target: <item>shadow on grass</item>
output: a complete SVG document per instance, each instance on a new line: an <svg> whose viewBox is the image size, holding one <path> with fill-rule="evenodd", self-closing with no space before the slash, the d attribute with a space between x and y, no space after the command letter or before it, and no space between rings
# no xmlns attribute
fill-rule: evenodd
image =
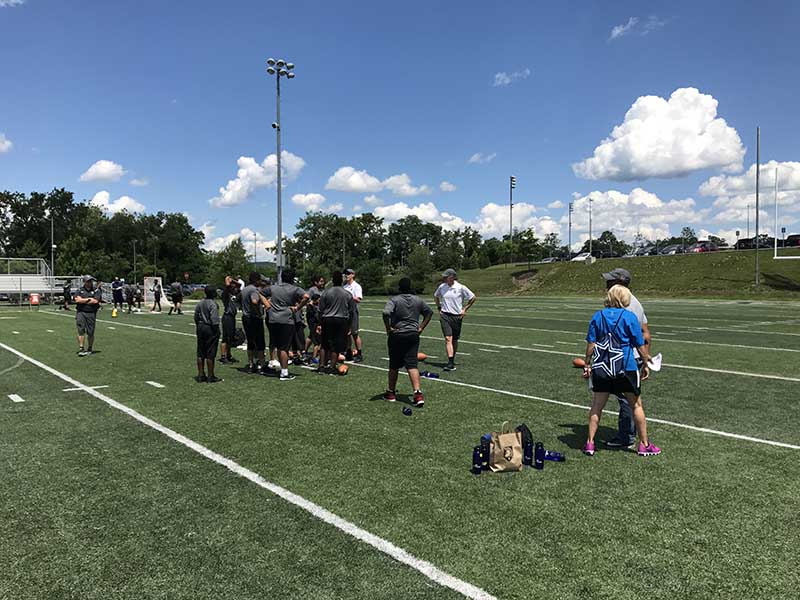
<svg viewBox="0 0 800 600"><path fill-rule="evenodd" d="M368 400L372 402L377 401L387 402L385 403L390 404L404 404L409 406L413 406L411 396L404 394L397 393L397 400L393 402L384 399L384 393L372 395L372 397Z"/></svg>
<svg viewBox="0 0 800 600"><path fill-rule="evenodd" d="M783 275L768 273L763 273L765 284L774 289L786 291L800 291L800 282Z"/></svg>
<svg viewBox="0 0 800 600"><path fill-rule="evenodd" d="M573 449L582 450L587 438L588 432L588 423L574 424L561 424L558 426L572 431L558 436L559 441ZM595 439L595 443L598 447L606 441L614 438L617 434L617 430L606 426L601 425L598 429Z"/></svg>

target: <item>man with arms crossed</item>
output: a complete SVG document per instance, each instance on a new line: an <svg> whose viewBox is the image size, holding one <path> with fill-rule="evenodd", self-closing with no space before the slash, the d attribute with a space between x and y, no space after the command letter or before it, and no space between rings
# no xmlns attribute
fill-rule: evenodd
<svg viewBox="0 0 800 600"><path fill-rule="evenodd" d="M319 301L319 314L321 323L318 327L322 337L322 349L318 373L337 374L337 365L340 353L345 352L351 331L350 326L352 314L355 310L355 302L352 295L342 286L343 274L337 271L332 274L332 286L323 292ZM330 365L330 369L326 369L326 365Z"/></svg>
<svg viewBox="0 0 800 600"><path fill-rule="evenodd" d="M296 377L288 372L288 353L295 337L296 329L294 315L295 311L300 311L307 302L309 297L304 291L293 283L295 276L293 269L285 267L282 272L282 283L274 284L269 287L265 293L269 300L269 318L271 337L271 344L275 345L280 366L280 381L290 381Z"/></svg>
<svg viewBox="0 0 800 600"><path fill-rule="evenodd" d="M363 297L362 287L355 280L355 271L352 269L345 269L344 276L346 280L344 287L352 296L355 303L355 307L354 311L351 315L351 320L350 327L352 339L355 346L355 351L353 357L353 362L358 363L363 362L362 345L362 341L359 334L359 306Z"/></svg>
<svg viewBox="0 0 800 600"><path fill-rule="evenodd" d="M619 406L618 425L618 432L616 437L606 442L608 448L629 448L634 445L636 438L636 431L631 408L626 399L623 395L618 395ZM649 329L647 317L641 304L635 296L631 293L630 305L626 309L634 313L641 326L645 345L650 351L651 334ZM617 268L608 273L602 274L608 289L618 284L628 288L632 280L630 272L622 268ZM643 365L638 353L635 349L634 354L640 370Z"/></svg>
<svg viewBox="0 0 800 600"><path fill-rule="evenodd" d="M405 277L399 280L400 294L391 298L383 308L383 319L388 338L387 342L389 355L388 388L383 397L389 401L396 401L396 387L400 368L405 366L413 387L412 404L417 407L424 406L424 398L420 385L420 374L418 368L418 353L420 336L431 320L433 312L423 300L411 293L411 280ZM420 316L424 319L420 325Z"/></svg>
<svg viewBox="0 0 800 600"><path fill-rule="evenodd" d="M261 274L252 271L249 276L249 283L241 292L242 324L247 340L248 365L245 371L255 374L263 373L261 368L265 368L264 361L264 354L266 346L264 326L264 319L265 309L269 309L270 303L261 293L259 288L263 285Z"/></svg>
<svg viewBox="0 0 800 600"><path fill-rule="evenodd" d="M456 367L454 362L462 327L463 318L476 299L475 294L465 286L457 282L457 272L452 269L447 269L442 275L445 281L439 286L434 294L434 299L440 314L440 323L445 340L448 363L442 370L446 371L455 371Z"/></svg>
<svg viewBox="0 0 800 600"><path fill-rule="evenodd" d="M95 289L95 278L90 275L83 276L83 285L77 292L74 300L76 307L76 322L78 335L79 349L77 354L81 357L93 354L93 346L96 323L96 314L100 306L102 299L102 292L99 287ZM85 337L88 344L84 345Z"/></svg>
<svg viewBox="0 0 800 600"><path fill-rule="evenodd" d="M321 336L317 329L321 324L319 314L319 300L321 295L325 288L325 277L320 275L312 275L312 286L307 292L309 299L306 316L309 334L309 338L306 343L306 354L311 350L312 354L312 363L315 358L318 362L321 343Z"/></svg>

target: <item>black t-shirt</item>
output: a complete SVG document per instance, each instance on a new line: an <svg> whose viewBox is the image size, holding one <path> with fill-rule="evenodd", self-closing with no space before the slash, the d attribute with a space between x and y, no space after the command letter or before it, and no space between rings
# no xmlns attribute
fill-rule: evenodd
<svg viewBox="0 0 800 600"><path fill-rule="evenodd" d="M82 286L76 293L76 298L94 298L100 302L102 299L102 293L101 289L89 290ZM76 303L76 312L95 313L99 310L100 304Z"/></svg>

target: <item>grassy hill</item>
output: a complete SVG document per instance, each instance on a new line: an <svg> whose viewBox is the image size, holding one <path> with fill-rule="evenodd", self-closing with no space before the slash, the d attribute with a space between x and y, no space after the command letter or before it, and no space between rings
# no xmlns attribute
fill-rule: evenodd
<svg viewBox="0 0 800 600"><path fill-rule="evenodd" d="M762 250L760 258L761 268L761 288L756 290L754 283L755 251L746 251L599 260L592 265L580 263L558 263L550 265L532 265L529 272L527 263L495 266L487 269L461 271L459 279L478 294L560 295L583 295L596 292L603 287L601 274L621 266L631 272L633 279L632 287L640 295L706 297L761 297L779 299L800 299L800 260L773 260L771 251ZM800 255L800 251L793 250L794 255Z"/></svg>

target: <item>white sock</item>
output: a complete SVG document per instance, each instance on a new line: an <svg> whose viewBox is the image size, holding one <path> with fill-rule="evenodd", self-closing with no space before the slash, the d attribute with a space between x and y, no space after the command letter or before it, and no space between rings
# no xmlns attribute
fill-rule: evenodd
<svg viewBox="0 0 800 600"><path fill-rule="evenodd" d="M288 373L288 369L281 369L280 374L283 377L288 376L289 372Z"/></svg>

